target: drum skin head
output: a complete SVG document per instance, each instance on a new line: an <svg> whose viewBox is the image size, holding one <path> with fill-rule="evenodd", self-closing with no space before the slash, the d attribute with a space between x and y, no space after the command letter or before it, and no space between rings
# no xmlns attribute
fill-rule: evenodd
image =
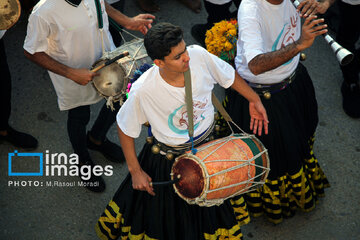
<svg viewBox="0 0 360 240"><path fill-rule="evenodd" d="M125 82L125 73L124 69L120 65L115 62L103 68L96 72L100 75L94 77L93 80L93 84L94 86L100 94L106 97L115 97L119 96L122 92L122 90L125 90L126 86L124 86ZM100 64L104 62L105 60L98 62L95 66L95 67Z"/></svg>
<svg viewBox="0 0 360 240"><path fill-rule="evenodd" d="M21 12L21 8L20 3L18 0L0 0L0 30L4 30L8 29L14 25L18 20L20 16Z"/></svg>
<svg viewBox="0 0 360 240"><path fill-rule="evenodd" d="M194 199L198 197L202 194L204 187L204 182L205 176L203 176L203 172L199 164L193 160L184 156L176 160L172 168L172 173L176 176L180 174L181 178L175 185L176 188L179 194L183 196L186 199Z"/></svg>

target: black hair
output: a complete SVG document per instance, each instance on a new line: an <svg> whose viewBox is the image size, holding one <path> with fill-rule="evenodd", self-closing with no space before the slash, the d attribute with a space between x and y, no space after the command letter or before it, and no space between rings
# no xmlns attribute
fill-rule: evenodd
<svg viewBox="0 0 360 240"><path fill-rule="evenodd" d="M157 59L162 60L171 53L171 48L178 45L183 39L183 30L179 27L167 22L163 22L155 25L148 31L144 38L144 43L148 56L153 60Z"/></svg>

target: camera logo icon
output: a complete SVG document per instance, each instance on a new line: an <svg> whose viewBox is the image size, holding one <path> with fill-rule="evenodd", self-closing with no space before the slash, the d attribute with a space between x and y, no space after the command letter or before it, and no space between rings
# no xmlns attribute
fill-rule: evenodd
<svg viewBox="0 0 360 240"><path fill-rule="evenodd" d="M15 149L14 153L8 153L8 175L11 176L43 176L43 153L20 153L16 150ZM31 167L32 171L25 171L23 170L24 166L26 169L26 160L30 159L30 157L33 161L35 158L36 164L37 165ZM20 165L21 170L18 170L14 169L14 165ZM15 160L18 164L14 164ZM34 167L37 169L35 170L34 171Z"/></svg>

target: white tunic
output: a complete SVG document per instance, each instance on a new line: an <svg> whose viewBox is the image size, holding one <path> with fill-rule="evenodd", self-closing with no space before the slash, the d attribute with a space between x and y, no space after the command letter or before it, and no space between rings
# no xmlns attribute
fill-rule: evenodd
<svg viewBox="0 0 360 240"><path fill-rule="evenodd" d="M32 54L39 52L45 52L51 57L63 64L73 68L86 68L90 69L94 62L102 56L102 41L100 32L98 26L97 16L95 4L93 0L83 0L78 7L74 7L63 0L41 0L34 8L29 18L27 33L24 45L24 49ZM49 74L58 97L58 103L60 110L68 110L79 106L93 104L102 99L95 90L91 83L84 86L80 85L73 81L49 71ZM109 51L115 48L112 38L108 30L108 19L105 9L104 0L100 0L102 8L104 29L103 40L105 50Z"/></svg>
<svg viewBox="0 0 360 240"><path fill-rule="evenodd" d="M148 121L152 128L152 133L157 140L165 144L176 145L184 143L189 140L188 131L188 119L185 102L185 87L175 87L167 83L161 76L157 66L153 66L143 74L140 77L132 86L130 92L129 97L122 107L117 115L117 123L121 130L127 135L133 138L137 138L140 134L141 130L141 125ZM235 76L235 71L230 65L214 55L210 54L206 50L199 46L195 45L188 47L188 51L190 59L190 68L192 83L193 104L194 116L194 136L196 137L205 131L212 123L214 119L214 108L211 101L211 93L215 84L219 83L222 87L227 88L233 84Z"/></svg>

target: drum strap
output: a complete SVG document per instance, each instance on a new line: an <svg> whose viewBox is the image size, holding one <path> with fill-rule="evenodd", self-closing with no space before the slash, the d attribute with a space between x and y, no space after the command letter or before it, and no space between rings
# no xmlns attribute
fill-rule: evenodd
<svg viewBox="0 0 360 240"><path fill-rule="evenodd" d="M233 120L232 119L223 106L215 95L213 91L212 94L212 102L215 107L220 113L227 122L233 122Z"/></svg>
<svg viewBox="0 0 360 240"><path fill-rule="evenodd" d="M194 147L193 140L194 131L193 114L193 105L192 90L191 79L190 68L188 71L184 72L185 88L185 100L188 117L188 124L189 122L188 130L190 141L192 144L192 151L194 155L197 151ZM212 102L213 104L227 122L233 122L230 116L217 98L213 92L212 93Z"/></svg>
<svg viewBox="0 0 360 240"><path fill-rule="evenodd" d="M190 69L184 73L185 87L185 100L188 118L188 131L190 139L191 145L192 146L191 149L193 154L196 154L197 150L194 147L194 141L193 137L194 133L193 114L193 106L192 91L191 78Z"/></svg>
<svg viewBox="0 0 360 240"><path fill-rule="evenodd" d="M97 12L98 25L99 29L102 29L103 27L103 21L102 16L101 5L99 1L100 0L94 0L95 2L95 4Z"/></svg>

